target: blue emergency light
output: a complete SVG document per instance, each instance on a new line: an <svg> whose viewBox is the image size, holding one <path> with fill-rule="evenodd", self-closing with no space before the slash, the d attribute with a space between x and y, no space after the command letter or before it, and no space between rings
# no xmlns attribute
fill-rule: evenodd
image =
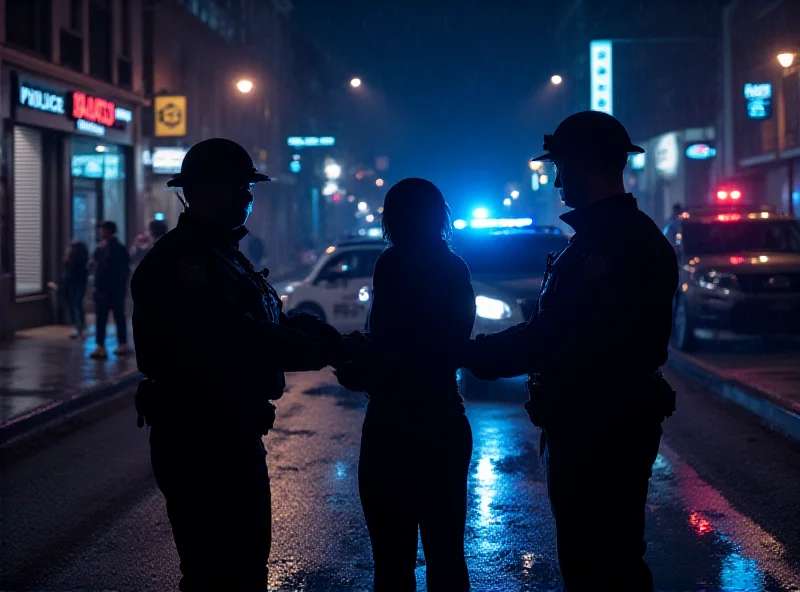
<svg viewBox="0 0 800 592"><path fill-rule="evenodd" d="M454 228L458 230L462 230L468 227L475 229L515 228L523 228L533 225L533 218L475 218L468 222L462 219L455 220L453 224Z"/></svg>

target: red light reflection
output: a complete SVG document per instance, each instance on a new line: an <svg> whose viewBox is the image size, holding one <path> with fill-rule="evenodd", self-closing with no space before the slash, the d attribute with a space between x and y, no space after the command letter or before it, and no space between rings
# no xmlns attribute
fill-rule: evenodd
<svg viewBox="0 0 800 592"><path fill-rule="evenodd" d="M695 511L690 514L689 520L689 524L698 535L705 535L713 530L712 526L709 520L700 513Z"/></svg>
<svg viewBox="0 0 800 592"><path fill-rule="evenodd" d="M732 256L734 257L730 257L730 262L732 265L736 265L741 264L745 262L745 258L740 256Z"/></svg>

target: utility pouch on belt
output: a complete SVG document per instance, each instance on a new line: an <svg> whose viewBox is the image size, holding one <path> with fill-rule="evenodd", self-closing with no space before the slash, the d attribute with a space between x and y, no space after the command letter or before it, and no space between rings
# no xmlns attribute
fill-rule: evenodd
<svg viewBox="0 0 800 592"><path fill-rule="evenodd" d="M524 405L531 421L536 427L545 428L550 422L552 412L551 408L552 402L545 388L541 384L536 376L532 375L525 384L529 393L529 399Z"/></svg>
<svg viewBox="0 0 800 592"><path fill-rule="evenodd" d="M135 398L135 406L137 414L137 427L142 428L146 422L148 426L151 425L151 420L148 420L148 417L152 419L155 403L155 388L151 379L144 379L139 382Z"/></svg>

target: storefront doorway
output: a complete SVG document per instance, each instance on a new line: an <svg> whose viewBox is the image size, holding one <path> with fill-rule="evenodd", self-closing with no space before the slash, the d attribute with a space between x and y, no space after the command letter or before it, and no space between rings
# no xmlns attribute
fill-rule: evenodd
<svg viewBox="0 0 800 592"><path fill-rule="evenodd" d="M80 137L73 137L71 145L72 194L71 239L84 241L91 251L97 240L97 225L104 220L111 220L117 224L119 240L126 245L125 163L125 157L122 147L115 145Z"/></svg>

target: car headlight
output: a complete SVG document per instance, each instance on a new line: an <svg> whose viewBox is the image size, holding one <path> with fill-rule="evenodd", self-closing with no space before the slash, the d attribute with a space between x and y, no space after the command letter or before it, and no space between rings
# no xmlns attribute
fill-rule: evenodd
<svg viewBox="0 0 800 592"><path fill-rule="evenodd" d="M289 295L284 293L285 294L280 294L280 298L282 303L285 304L287 303L289 299Z"/></svg>
<svg viewBox="0 0 800 592"><path fill-rule="evenodd" d="M735 290L739 287L736 275L732 274L713 271L709 271L700 275L697 280L698 287L709 290L722 290L727 294L731 290Z"/></svg>
<svg viewBox="0 0 800 592"><path fill-rule="evenodd" d="M487 319L496 320L508 319L512 316L511 307L504 301L484 296L477 296L475 300L476 306L476 312L477 316Z"/></svg>

